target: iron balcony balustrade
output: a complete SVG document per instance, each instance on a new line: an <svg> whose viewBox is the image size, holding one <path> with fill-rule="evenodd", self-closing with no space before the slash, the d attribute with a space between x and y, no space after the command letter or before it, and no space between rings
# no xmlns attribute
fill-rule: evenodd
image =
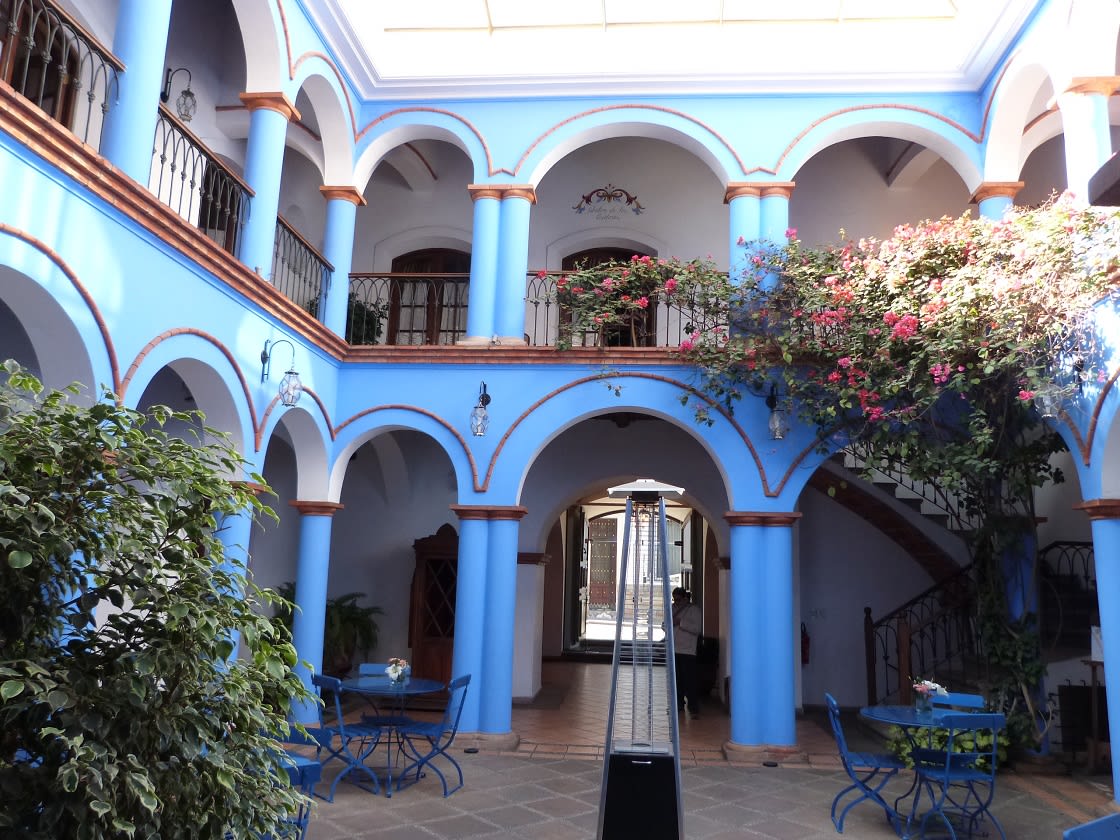
<svg viewBox="0 0 1120 840"><path fill-rule="evenodd" d="M249 214L252 189L169 110L161 104L154 136L152 161L148 187L158 199L230 254L237 256L244 226Z"/></svg>
<svg viewBox="0 0 1120 840"><path fill-rule="evenodd" d="M333 265L290 224L282 216L278 216L275 235L271 282L279 292L320 320L322 306L334 270Z"/></svg>
<svg viewBox="0 0 1120 840"><path fill-rule="evenodd" d="M465 336L470 277L468 273L423 274L385 272L387 273L351 273L346 338L353 345L453 345ZM676 347L693 332L717 326L704 321L706 315L694 295L683 304L671 303L663 299L652 301L648 313L633 317L630 322L573 336L572 346L649 347ZM571 317L558 302L556 281L564 272L527 272L525 292L525 343L531 347L555 347L564 329L570 330Z"/></svg>
<svg viewBox="0 0 1120 840"><path fill-rule="evenodd" d="M115 56L57 6L45 0L0 0L0 79L10 84L16 92L31 102L90 146L99 148L106 115L117 96L118 78L125 67Z"/></svg>

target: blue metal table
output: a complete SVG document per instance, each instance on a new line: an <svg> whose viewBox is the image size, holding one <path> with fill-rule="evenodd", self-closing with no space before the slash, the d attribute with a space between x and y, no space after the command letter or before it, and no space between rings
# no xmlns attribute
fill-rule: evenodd
<svg viewBox="0 0 1120 840"><path fill-rule="evenodd" d="M365 675L341 681L343 691L387 700L389 705L394 709L398 717L402 717L407 701L411 697L440 693L446 690L446 685L438 680L422 678L406 677L398 682L391 681L387 675ZM383 725L388 735L386 742L386 777L384 787L387 796L391 797L395 754L399 751L401 741L395 724ZM394 740L398 749L393 749Z"/></svg>

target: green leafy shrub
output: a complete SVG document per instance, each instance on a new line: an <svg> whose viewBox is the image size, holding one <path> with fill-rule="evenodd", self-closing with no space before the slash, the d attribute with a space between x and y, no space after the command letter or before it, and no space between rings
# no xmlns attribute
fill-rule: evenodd
<svg viewBox="0 0 1120 840"><path fill-rule="evenodd" d="M111 396L88 407L70 401L78 389L49 392L12 361L0 375L0 588L7 602L0 618L0 835L24 838L218 838L269 835L305 798L290 787L274 746L294 699L310 699L292 668L297 657L289 636L264 615L279 596L253 586L241 564L225 554L221 533L223 520L267 511L248 487L227 477L243 475L244 463L223 437L203 427L201 416L158 407L142 413L116 405ZM164 431L171 421L206 438L189 443ZM239 636L242 656L232 658Z"/></svg>

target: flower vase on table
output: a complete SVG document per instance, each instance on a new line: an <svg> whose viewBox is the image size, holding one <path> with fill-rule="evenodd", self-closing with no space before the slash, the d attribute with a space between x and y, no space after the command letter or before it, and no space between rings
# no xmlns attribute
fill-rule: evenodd
<svg viewBox="0 0 1120 840"><path fill-rule="evenodd" d="M409 664L406 660L399 658L391 658L388 662L385 672L388 676L392 685L401 685L405 683L411 671Z"/></svg>
<svg viewBox="0 0 1120 840"><path fill-rule="evenodd" d="M934 695L947 695L946 689L940 685L929 680L918 680L913 683L913 690L914 704L915 708L918 713L931 713L933 706L932 700Z"/></svg>

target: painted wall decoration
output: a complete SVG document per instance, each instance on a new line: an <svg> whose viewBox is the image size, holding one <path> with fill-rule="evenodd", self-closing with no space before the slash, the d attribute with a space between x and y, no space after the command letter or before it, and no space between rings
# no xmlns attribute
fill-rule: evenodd
<svg viewBox="0 0 1120 840"><path fill-rule="evenodd" d="M580 201L572 208L578 214L590 213L597 221L613 221L623 216L627 209L636 215L640 215L645 209L636 196L626 190L608 183L606 186L597 188L581 196Z"/></svg>

